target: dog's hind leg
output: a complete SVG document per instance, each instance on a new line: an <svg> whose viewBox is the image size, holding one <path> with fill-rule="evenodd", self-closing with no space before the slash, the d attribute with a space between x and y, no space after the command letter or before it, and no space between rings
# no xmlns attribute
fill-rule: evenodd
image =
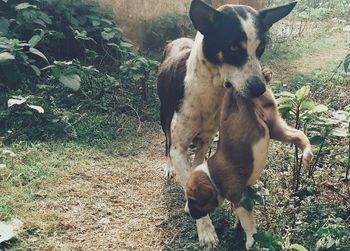
<svg viewBox="0 0 350 251"><path fill-rule="evenodd" d="M208 214L206 216L197 220L196 221L199 243L201 246L205 246L210 247L208 248L215 247L218 243L219 241L214 227L210 218Z"/></svg>
<svg viewBox="0 0 350 251"><path fill-rule="evenodd" d="M246 248L247 250L251 249L254 243L254 240L253 235L257 232L256 227L256 225L253 211L248 211L244 208L242 207L238 207L235 211L235 213L239 219L240 223L246 234Z"/></svg>

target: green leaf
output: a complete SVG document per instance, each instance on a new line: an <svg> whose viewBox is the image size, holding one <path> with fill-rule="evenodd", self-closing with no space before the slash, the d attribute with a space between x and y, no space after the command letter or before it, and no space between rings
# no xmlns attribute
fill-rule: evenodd
<svg viewBox="0 0 350 251"><path fill-rule="evenodd" d="M306 248L299 244L292 244L290 247L290 249L298 251L308 251Z"/></svg>
<svg viewBox="0 0 350 251"><path fill-rule="evenodd" d="M30 66L33 70L37 76L40 76L40 72L41 73L39 68L38 67L34 65L30 65Z"/></svg>
<svg viewBox="0 0 350 251"><path fill-rule="evenodd" d="M75 91L79 90L81 84L81 80L79 76L80 75L74 74L70 74L72 75L62 75L59 77L59 81L65 86Z"/></svg>
<svg viewBox="0 0 350 251"><path fill-rule="evenodd" d="M294 100L295 96L295 95L289 92L285 91L282 92L278 94L279 96L293 98Z"/></svg>
<svg viewBox="0 0 350 251"><path fill-rule="evenodd" d="M122 47L129 48L133 47L133 44L126 42L121 42L120 44Z"/></svg>
<svg viewBox="0 0 350 251"><path fill-rule="evenodd" d="M103 31L102 30L101 35L103 38L104 39L108 41L109 40L110 40L115 37L115 33L113 32L109 32Z"/></svg>
<svg viewBox="0 0 350 251"><path fill-rule="evenodd" d="M39 113L44 113L44 109L40 106L34 105L28 105L27 103L27 106L33 110L34 110Z"/></svg>
<svg viewBox="0 0 350 251"><path fill-rule="evenodd" d="M304 100L301 105L302 109L310 110L314 110L316 106L315 107L315 103L311 100L307 99L308 100Z"/></svg>
<svg viewBox="0 0 350 251"><path fill-rule="evenodd" d="M344 60L344 68L345 72L348 72L350 63L350 53L347 55L346 56Z"/></svg>
<svg viewBox="0 0 350 251"><path fill-rule="evenodd" d="M36 55L42 58L47 62L48 62L48 60L44 54L38 50L34 48L29 48L29 50L31 53Z"/></svg>
<svg viewBox="0 0 350 251"><path fill-rule="evenodd" d="M323 137L322 137L318 135L311 137L310 140L310 144L315 145L321 145L323 141Z"/></svg>
<svg viewBox="0 0 350 251"><path fill-rule="evenodd" d="M297 100L301 101L302 100L307 96L309 95L310 91L310 86L305 86L301 87L296 93L295 96L296 96Z"/></svg>
<svg viewBox="0 0 350 251"><path fill-rule="evenodd" d="M4 53L0 53L0 64L2 64L15 59L15 56L8 52L2 52Z"/></svg>
<svg viewBox="0 0 350 251"><path fill-rule="evenodd" d="M3 17L0 17L0 33L3 33L1 34L6 35L8 32L9 24L9 20Z"/></svg>
<svg viewBox="0 0 350 251"><path fill-rule="evenodd" d="M338 128L334 128L331 132L331 133L333 136L342 137L347 137L348 135L348 129L346 128L340 127L336 127Z"/></svg>
<svg viewBox="0 0 350 251"><path fill-rule="evenodd" d="M240 199L239 205L244 208L248 211L252 211L254 206L254 201L250 198L244 196L241 200Z"/></svg>
<svg viewBox="0 0 350 251"><path fill-rule="evenodd" d="M264 199L261 195L257 194L253 196L253 200L255 201L257 205L263 205L265 204L265 200Z"/></svg>
<svg viewBox="0 0 350 251"><path fill-rule="evenodd" d="M25 2L23 3L18 4L15 8L17 9L15 10L21 10L29 8L33 8L36 9L37 7L36 5L32 5L28 3Z"/></svg>
<svg viewBox="0 0 350 251"><path fill-rule="evenodd" d="M317 113L319 113L324 112L328 110L328 107L324 105L319 105L315 106L315 107L312 111L312 112Z"/></svg>
<svg viewBox="0 0 350 251"><path fill-rule="evenodd" d="M41 41L42 37L43 36L38 35L34 35L28 42L30 45L30 47L34 47L38 44L37 43Z"/></svg>

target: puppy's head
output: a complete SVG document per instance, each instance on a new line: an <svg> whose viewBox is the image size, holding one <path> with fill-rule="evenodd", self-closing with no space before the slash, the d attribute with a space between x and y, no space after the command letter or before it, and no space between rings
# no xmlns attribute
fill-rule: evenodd
<svg viewBox="0 0 350 251"><path fill-rule="evenodd" d="M208 175L203 171L199 170L193 172L189 178L186 185L186 191L188 207L190 215L195 219L201 218L205 216L209 213L215 210L215 209L219 204L217 196L217 192Z"/></svg>
<svg viewBox="0 0 350 251"><path fill-rule="evenodd" d="M283 6L256 11L252 8L247 6L227 5L222 6L216 10L200 0L192 0L190 11L190 17L194 26L203 36L202 48L205 59L211 63L219 67L221 78L223 82L231 82L241 95L248 98L258 97L265 92L265 82L261 70L259 59L263 55L265 48L265 35L268 30L273 24L289 14L296 4L296 1Z"/></svg>

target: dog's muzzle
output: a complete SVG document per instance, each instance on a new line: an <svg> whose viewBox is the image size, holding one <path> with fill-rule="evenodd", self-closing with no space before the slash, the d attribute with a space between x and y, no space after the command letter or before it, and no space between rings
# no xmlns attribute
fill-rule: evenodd
<svg viewBox="0 0 350 251"><path fill-rule="evenodd" d="M250 95L253 98L261 96L266 90L266 87L264 81L258 77L252 77L247 80L248 88Z"/></svg>

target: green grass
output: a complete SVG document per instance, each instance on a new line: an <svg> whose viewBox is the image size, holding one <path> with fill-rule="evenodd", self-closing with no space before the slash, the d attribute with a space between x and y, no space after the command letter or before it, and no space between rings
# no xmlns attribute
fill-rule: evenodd
<svg viewBox="0 0 350 251"><path fill-rule="evenodd" d="M276 35L272 33L269 33L268 38L268 42L265 53L263 55L261 60L263 65L280 64L287 64L292 61L299 59L309 54L324 48L334 48L334 40L332 37L332 32L329 30L333 27L331 25L325 22L322 27L322 28L315 31L312 30L300 35L293 35L282 37Z"/></svg>

